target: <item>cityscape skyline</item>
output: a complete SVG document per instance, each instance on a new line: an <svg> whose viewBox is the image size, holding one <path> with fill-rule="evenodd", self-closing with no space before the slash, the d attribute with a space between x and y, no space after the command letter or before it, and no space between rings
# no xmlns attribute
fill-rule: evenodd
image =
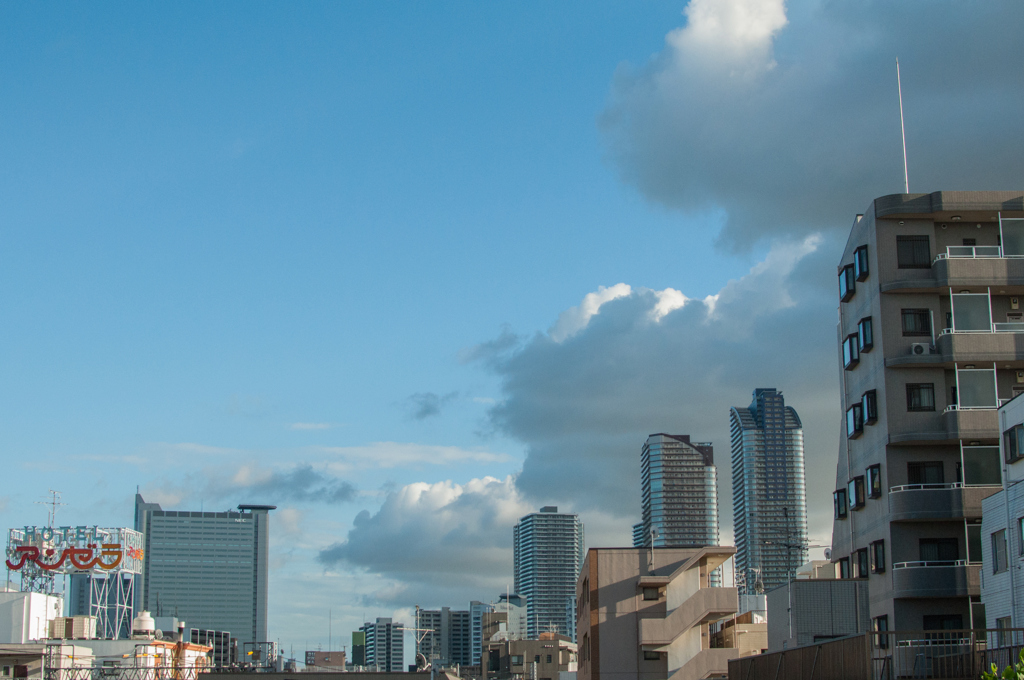
<svg viewBox="0 0 1024 680"><path fill-rule="evenodd" d="M718 447L720 465L729 440L728 410L761 384L778 387L804 423L807 488L835 487L842 413L835 333L835 268L855 215L872 198L904 191L894 58L902 65L910 191L1013 189L1024 163L1014 146L1020 108L1014 33L1024 8L1001 0L976 8L942 0L923 18L913 8L692 0L629 6L603 1L589 6L331 6L7 6L0 25L1 140L9 164L0 184L1 306L7 331L0 335L0 466L8 483L0 492L0 529L42 524L53 510L58 524L132 527L134 492L168 511L224 512L243 504L271 504L267 637L297 650L325 648L379 617L412 625L415 607L464 609L513 589L512 526L545 504L580 515L591 547L630 546L639 500L638 450L650 432L682 432ZM834 522L830 498L808 495L808 542L828 544ZM731 476L719 469L720 544L733 545ZM989 36L983 45L935 39L953 29ZM61 491L63 506L43 507L49 489ZM673 254L652 267L652 251Z"/></svg>

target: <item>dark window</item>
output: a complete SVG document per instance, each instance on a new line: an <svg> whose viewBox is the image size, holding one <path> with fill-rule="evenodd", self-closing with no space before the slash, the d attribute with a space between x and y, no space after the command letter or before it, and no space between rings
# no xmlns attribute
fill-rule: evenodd
<svg viewBox="0 0 1024 680"><path fill-rule="evenodd" d="M869 274L868 255L868 247L865 245L857 248L854 253L854 268L856 276L856 280L862 282L866 280Z"/></svg>
<svg viewBox="0 0 1024 680"><path fill-rule="evenodd" d="M857 510L865 506L865 480L864 476L857 476L848 483L848 494L850 509Z"/></svg>
<svg viewBox="0 0 1024 680"><path fill-rule="evenodd" d="M920 560L926 562L951 562L959 559L958 539L954 538L935 538L925 539L919 539Z"/></svg>
<svg viewBox="0 0 1024 680"><path fill-rule="evenodd" d="M855 293L855 275L853 264L842 267L839 273L839 289L841 301L846 302L852 298Z"/></svg>
<svg viewBox="0 0 1024 680"><path fill-rule="evenodd" d="M931 332L930 310L926 309L901 309L902 331L903 336L930 336Z"/></svg>
<svg viewBox="0 0 1024 680"><path fill-rule="evenodd" d="M838 578L845 579L850 578L850 563L849 558L842 558L836 563L839 565L838 574Z"/></svg>
<svg viewBox="0 0 1024 680"><path fill-rule="evenodd" d="M546 663L550 664L551 662L552 664L552 655L548 654L546 656Z"/></svg>
<svg viewBox="0 0 1024 680"><path fill-rule="evenodd" d="M1005 529L1001 529L991 534L993 574L1000 573L1007 570L1008 566L1008 562L1006 533Z"/></svg>
<svg viewBox="0 0 1024 680"><path fill-rule="evenodd" d="M877 395L876 390L868 390L862 397L861 403L863 416L865 424L874 424L878 420L877 403Z"/></svg>
<svg viewBox="0 0 1024 680"><path fill-rule="evenodd" d="M926 384L909 384L906 386L907 394L907 411L935 411L934 386L931 382Z"/></svg>
<svg viewBox="0 0 1024 680"><path fill-rule="evenodd" d="M843 341L843 354L844 368L849 371L856 366L859 361L859 343L857 334L851 334Z"/></svg>
<svg viewBox="0 0 1024 680"><path fill-rule="evenodd" d="M962 615L947 615L924 615L923 620L923 626L924 630L963 630Z"/></svg>
<svg viewBox="0 0 1024 680"><path fill-rule="evenodd" d="M660 589L656 587L643 587L643 599L646 601L655 601L660 599Z"/></svg>
<svg viewBox="0 0 1024 680"><path fill-rule="evenodd" d="M873 329L871 317L867 317L860 320L858 327L859 348L861 352L869 352L873 347Z"/></svg>
<svg viewBox="0 0 1024 680"><path fill-rule="evenodd" d="M847 516L847 498L845 489L840 489L835 491L834 492L834 519L845 519Z"/></svg>
<svg viewBox="0 0 1024 680"><path fill-rule="evenodd" d="M868 467L866 472L867 484L867 493L869 498L879 498L882 494L882 483L879 463Z"/></svg>
<svg viewBox="0 0 1024 680"><path fill-rule="evenodd" d="M540 663L540 655L535 655L534 663Z"/></svg>
<svg viewBox="0 0 1024 680"><path fill-rule="evenodd" d="M847 428L847 432L848 438L855 438L859 436L863 433L864 426L862 404L854 404L848 409L846 414Z"/></svg>
<svg viewBox="0 0 1024 680"><path fill-rule="evenodd" d="M885 572L886 566L885 557L884 540L879 540L871 543L871 571L874 573L881 573Z"/></svg>
<svg viewBox="0 0 1024 680"><path fill-rule="evenodd" d="M980 520L969 521L966 527L967 547L967 561L970 563L983 563L981 529Z"/></svg>
<svg viewBox="0 0 1024 680"><path fill-rule="evenodd" d="M942 485L944 482L944 468L942 462L910 462L908 465L908 483L916 485Z"/></svg>
<svg viewBox="0 0 1024 680"><path fill-rule="evenodd" d="M1024 427L1017 425L1012 428L1004 432L1004 457L1007 463L1012 463L1024 457Z"/></svg>
<svg viewBox="0 0 1024 680"><path fill-rule="evenodd" d="M873 621L874 630L878 633L887 633L889 629L888 624L888 618L886 614L875 618ZM879 648L884 649L888 648L889 644L888 635L880 634L876 636L876 646Z"/></svg>
<svg viewBox="0 0 1024 680"><path fill-rule="evenodd" d="M963 246L977 246L977 238L965 238L961 241Z"/></svg>
<svg viewBox="0 0 1024 680"><path fill-rule="evenodd" d="M863 548L856 551L853 556L857 572L856 577L861 578L866 578L869 573L869 557L867 548Z"/></svg>
<svg viewBox="0 0 1024 680"><path fill-rule="evenodd" d="M644 650L644 660L653 661L660 660L661 656L659 652L653 651Z"/></svg>
<svg viewBox="0 0 1024 680"><path fill-rule="evenodd" d="M926 234L922 236L897 236L897 254L898 268L930 268L931 264L929 238Z"/></svg>
<svg viewBox="0 0 1024 680"><path fill-rule="evenodd" d="M1020 547L1019 553L1024 556L1024 518L1018 519L1018 539Z"/></svg>

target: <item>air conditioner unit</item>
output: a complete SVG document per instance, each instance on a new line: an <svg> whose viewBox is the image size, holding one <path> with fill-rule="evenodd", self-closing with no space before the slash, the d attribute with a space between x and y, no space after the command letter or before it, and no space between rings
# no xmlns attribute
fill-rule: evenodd
<svg viewBox="0 0 1024 680"><path fill-rule="evenodd" d="M915 355L925 355L931 352L930 344L923 342L918 342L916 343L912 343L911 348L911 353Z"/></svg>

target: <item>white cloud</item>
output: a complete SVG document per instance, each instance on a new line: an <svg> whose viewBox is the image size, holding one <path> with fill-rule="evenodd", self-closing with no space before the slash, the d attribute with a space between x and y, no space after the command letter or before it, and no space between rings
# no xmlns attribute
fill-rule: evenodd
<svg viewBox="0 0 1024 680"><path fill-rule="evenodd" d="M691 0L684 12L687 18L687 25L669 33L665 42L675 51L674 58L679 62L678 67L732 75L750 76L774 66L772 55L773 38L787 23L784 0Z"/></svg>
<svg viewBox="0 0 1024 680"><path fill-rule="evenodd" d="M443 466L467 463L504 463L513 459L510 455L479 449L468 449L452 446L443 446L393 442L376 442L364 446L342 447L319 447L315 450L329 454L328 465L331 469L342 472L354 469L405 467L419 465L439 465Z"/></svg>
<svg viewBox="0 0 1024 680"><path fill-rule="evenodd" d="M593 316L599 313L602 306L609 301L628 296L631 292L631 287L623 282L609 287L600 286L597 291L587 294L579 306L571 308L561 313L558 319L549 331L549 336L556 342L562 342L587 326Z"/></svg>

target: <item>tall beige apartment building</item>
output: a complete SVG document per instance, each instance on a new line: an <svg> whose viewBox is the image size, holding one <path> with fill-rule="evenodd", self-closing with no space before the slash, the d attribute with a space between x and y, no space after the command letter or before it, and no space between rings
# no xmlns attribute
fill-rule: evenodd
<svg viewBox="0 0 1024 680"><path fill-rule="evenodd" d="M985 625L980 589L982 499L1000 489L997 406L1024 390L1024 196L1018 192L937 192L929 194L901 194L879 197L855 220L838 269L840 299L838 337L844 423L840 441L834 499L833 560L840 578L867 578L872 626L879 630L959 629Z"/></svg>

